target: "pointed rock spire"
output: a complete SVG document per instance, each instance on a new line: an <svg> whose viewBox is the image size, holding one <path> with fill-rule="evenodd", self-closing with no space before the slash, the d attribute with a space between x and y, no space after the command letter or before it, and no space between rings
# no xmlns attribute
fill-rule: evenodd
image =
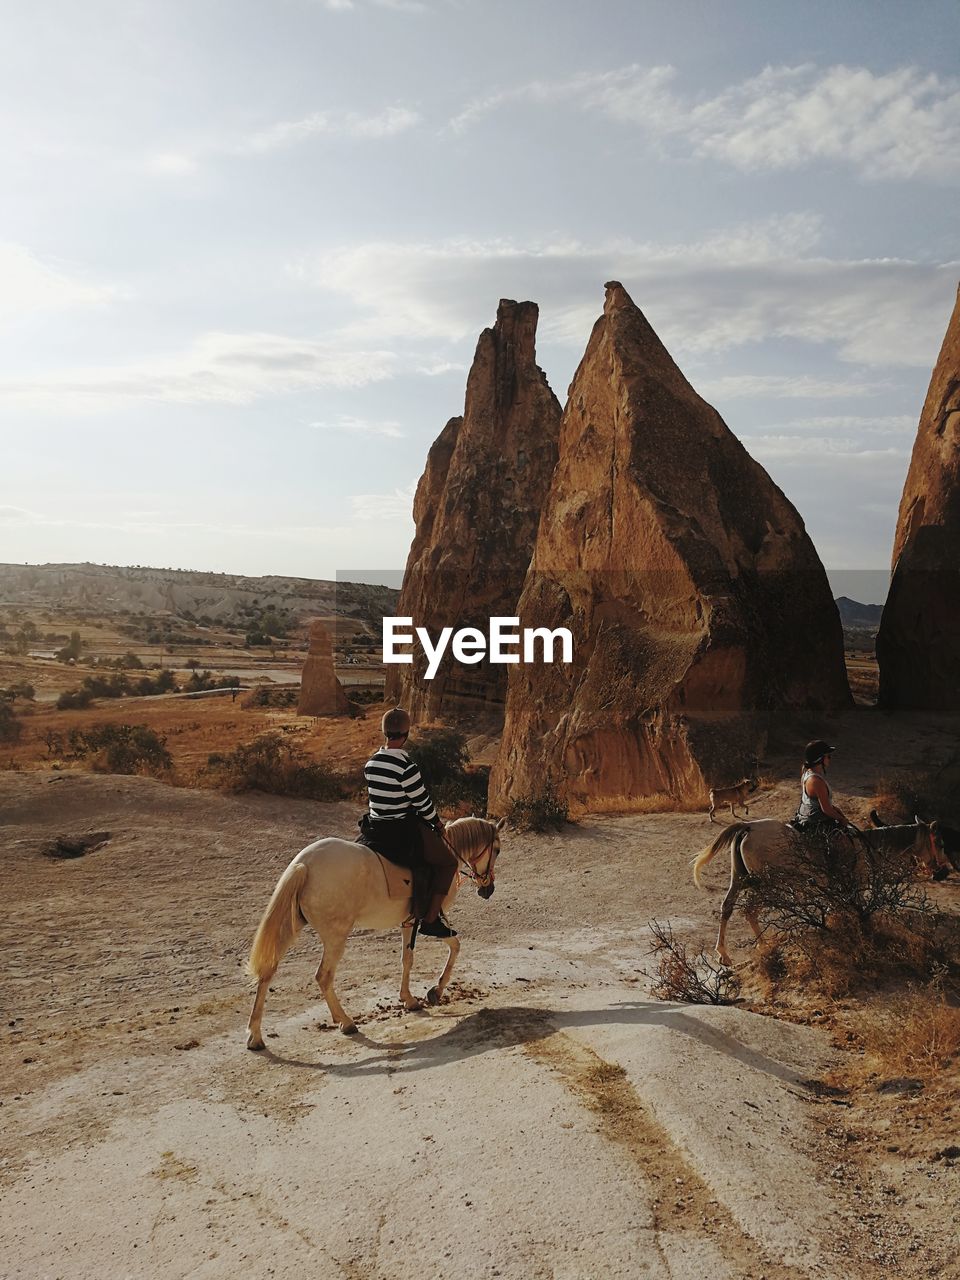
<svg viewBox="0 0 960 1280"><path fill-rule="evenodd" d="M519 607L522 627L568 627L574 638L573 664L520 665L510 668L504 734L491 781L491 806L502 813L512 799L540 795L548 784L577 808L629 808L643 798L702 799L710 786L736 782L755 766L773 717L793 713L819 718L849 703L840 622L823 568L794 507L728 429L716 411L696 394L621 283L609 283L603 308L571 387L560 431L559 454Z"/></svg>
<svg viewBox="0 0 960 1280"><path fill-rule="evenodd" d="M892 559L893 576L877 639L877 651L880 668L880 702L883 706L960 713L960 290L926 396L901 501Z"/></svg>
<svg viewBox="0 0 960 1280"><path fill-rule="evenodd" d="M452 418L433 446L413 504L416 531L408 559L396 615L413 617L415 625L427 627L435 640L443 626L474 626L486 633L490 616L514 616L533 546L540 513L556 459L561 408L536 362L535 343L538 309L535 303L500 300L495 325L481 332L467 383L463 418ZM433 680L425 681L423 655L415 646L413 666L389 666L385 695L408 708L415 720L464 719L495 730L502 723L506 666L482 662L473 666L459 665L448 654Z"/></svg>

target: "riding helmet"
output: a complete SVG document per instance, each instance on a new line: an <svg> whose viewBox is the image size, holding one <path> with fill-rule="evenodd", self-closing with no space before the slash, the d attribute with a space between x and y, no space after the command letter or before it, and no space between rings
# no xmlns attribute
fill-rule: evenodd
<svg viewBox="0 0 960 1280"><path fill-rule="evenodd" d="M834 752L836 748L825 741L820 739L809 742L804 750L804 764L807 766L812 766L820 762L825 756Z"/></svg>

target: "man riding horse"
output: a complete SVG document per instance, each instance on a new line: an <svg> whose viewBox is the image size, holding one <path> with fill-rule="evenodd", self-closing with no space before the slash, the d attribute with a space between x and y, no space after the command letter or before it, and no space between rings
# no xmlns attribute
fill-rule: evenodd
<svg viewBox="0 0 960 1280"><path fill-rule="evenodd" d="M443 824L425 787L418 767L404 747L410 733L411 721L408 713L398 706L383 715L381 727L385 742L366 763L364 773L368 788L369 812L361 820L361 835L359 841L390 860L414 868L414 909L421 933L438 939L457 936L440 914L443 901L450 889L458 868L457 860L443 837Z"/></svg>

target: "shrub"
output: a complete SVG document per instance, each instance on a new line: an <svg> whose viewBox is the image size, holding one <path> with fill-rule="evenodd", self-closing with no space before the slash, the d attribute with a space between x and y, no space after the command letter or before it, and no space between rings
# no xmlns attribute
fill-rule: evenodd
<svg viewBox="0 0 960 1280"><path fill-rule="evenodd" d="M560 829L569 819L567 804L557 796L551 783L547 783L541 792L532 796L518 797L511 802L506 815L509 823L518 831L528 831L541 832L552 829Z"/></svg>
<svg viewBox="0 0 960 1280"><path fill-rule="evenodd" d="M840 851L832 858L825 858L823 847L812 841L798 847L789 863L755 874L748 882L745 905L776 933L778 942L766 965L768 980L787 976L793 981L815 981L833 997L886 978L927 977L947 956L946 918L939 913L915 879L915 866L911 857L866 858L861 863Z"/></svg>
<svg viewBox="0 0 960 1280"><path fill-rule="evenodd" d="M881 780L876 797L881 816L888 820L912 822L917 813L928 821L935 817L954 826L960 826L960 763L955 759L937 770L923 771L907 771L889 776Z"/></svg>
<svg viewBox="0 0 960 1280"><path fill-rule="evenodd" d="M11 744L18 742L22 733L22 725L14 710L13 706L8 701L0 701L0 743Z"/></svg>
<svg viewBox="0 0 960 1280"><path fill-rule="evenodd" d="M669 924L662 924L653 919L649 925L651 940L649 951L657 963L654 979L653 993L657 999L702 1004L723 1005L733 1003L739 996L740 984L732 970L721 964L702 949L691 956L684 944L676 939Z"/></svg>
<svg viewBox="0 0 960 1280"><path fill-rule="evenodd" d="M452 727L425 731L408 749L411 757L419 767L425 783L437 806L444 809L454 809L465 804L478 812L480 816L486 813L489 768L482 766L470 767L468 750L465 735Z"/></svg>
<svg viewBox="0 0 960 1280"><path fill-rule="evenodd" d="M85 730L71 730L68 739L71 754L79 760L93 755L92 765L95 771L123 774L146 773L161 774L172 766L172 758L166 747L166 738L145 725L120 725L99 724Z"/></svg>
<svg viewBox="0 0 960 1280"><path fill-rule="evenodd" d="M944 990L942 975L938 974L928 983L919 987L913 986L884 1000L882 1008L872 1009L860 1027L865 1053L884 1073L918 1077L926 1083L939 1082L953 1061L960 1059L960 1008L950 1002Z"/></svg>
<svg viewBox="0 0 960 1280"><path fill-rule="evenodd" d="M4 689L0 689L0 701L15 702L17 698L27 701L33 701L35 697L35 687L31 684L24 681L20 681Z"/></svg>
<svg viewBox="0 0 960 1280"><path fill-rule="evenodd" d="M295 706L299 699L299 687L295 685L260 685L252 689L243 700L241 705L245 708L263 707L280 708Z"/></svg>
<svg viewBox="0 0 960 1280"><path fill-rule="evenodd" d="M93 694L89 689L81 688L62 692L58 697L56 705L59 710L86 709L93 700Z"/></svg>
<svg viewBox="0 0 960 1280"><path fill-rule="evenodd" d="M210 766L219 771L225 787L234 791L260 790L267 793L329 801L347 798L357 792L359 782L309 759L300 746L277 733L266 733L246 744L242 744Z"/></svg>
<svg viewBox="0 0 960 1280"><path fill-rule="evenodd" d="M73 631L70 635L69 639L66 645L58 651L55 656L59 660L65 662L78 660L81 655L83 642L78 631Z"/></svg>

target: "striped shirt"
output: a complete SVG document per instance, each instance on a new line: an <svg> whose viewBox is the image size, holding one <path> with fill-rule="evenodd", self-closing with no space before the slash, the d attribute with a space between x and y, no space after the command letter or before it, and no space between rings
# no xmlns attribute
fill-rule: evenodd
<svg viewBox="0 0 960 1280"><path fill-rule="evenodd" d="M437 813L432 800L424 785L419 769L407 752L401 749L383 747L378 750L363 768L368 788L370 817L375 820L385 820L403 818L415 811L426 822L436 821Z"/></svg>

